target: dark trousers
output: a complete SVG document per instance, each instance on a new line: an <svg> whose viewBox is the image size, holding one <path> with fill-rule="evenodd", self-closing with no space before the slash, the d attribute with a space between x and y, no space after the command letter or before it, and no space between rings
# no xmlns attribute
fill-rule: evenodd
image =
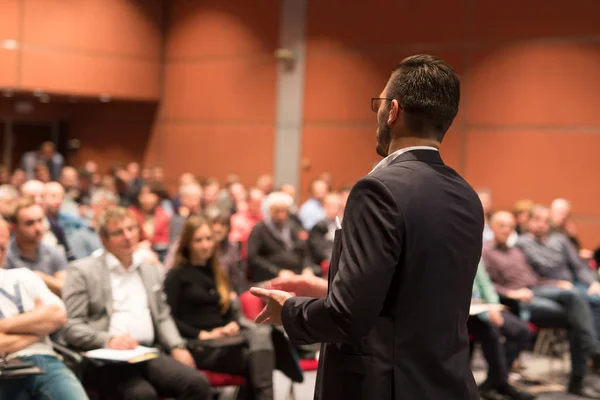
<svg viewBox="0 0 600 400"><path fill-rule="evenodd" d="M502 312L504 319L504 323L500 330L501 335L505 337L504 348L504 352L507 365L510 368L521 352L528 346L531 335L527 322L522 320L514 314L507 311Z"/></svg>
<svg viewBox="0 0 600 400"><path fill-rule="evenodd" d="M469 334L473 335L476 341L480 342L483 354L488 366L488 372L486 381L486 385L490 387L497 388L501 387L508 382L509 367L526 345L529 337L529 331L525 322L521 320L513 314L508 312L503 312L504 324L500 329L480 317L474 316L469 317L467 325ZM505 336L505 344L502 343L502 336Z"/></svg>
<svg viewBox="0 0 600 400"><path fill-rule="evenodd" d="M137 364L117 363L98 366L91 363L86 367L84 375L84 386L97 392L103 398L119 400L156 400L160 397L166 397L181 400L200 400L211 399L211 389L207 377L200 372L184 365L169 356L162 354L158 358Z"/></svg>
<svg viewBox="0 0 600 400"><path fill-rule="evenodd" d="M592 312L595 332L597 338L600 338L600 296L596 295L588 295L587 291L589 287L588 285L576 284L575 287L584 298L588 302Z"/></svg>
<svg viewBox="0 0 600 400"><path fill-rule="evenodd" d="M571 379L581 379L587 373L587 361L591 355L598 354L598 343L593 324L592 314L589 303L581 293L575 290L566 290L550 286L532 288L534 297L530 303L521 306L530 310L530 321L541 328L563 328L569 330L569 340L571 355Z"/></svg>
<svg viewBox="0 0 600 400"><path fill-rule="evenodd" d="M240 334L241 344L218 346L219 339L213 340L211 346L203 345L203 341L191 341L187 343L199 369L215 372L243 376L246 380L251 398L258 400L272 400L274 396L273 385L273 371L275 367L275 354L271 338L271 328L266 326L257 326L252 324L248 327L242 327Z"/></svg>

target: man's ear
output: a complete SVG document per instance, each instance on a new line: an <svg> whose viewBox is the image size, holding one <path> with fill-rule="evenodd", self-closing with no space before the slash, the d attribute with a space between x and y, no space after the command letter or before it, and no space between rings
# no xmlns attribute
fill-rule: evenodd
<svg viewBox="0 0 600 400"><path fill-rule="evenodd" d="M387 121L388 125L390 125L394 123L399 119L401 110L402 108L398 100L394 99L392 100L391 101L390 108Z"/></svg>

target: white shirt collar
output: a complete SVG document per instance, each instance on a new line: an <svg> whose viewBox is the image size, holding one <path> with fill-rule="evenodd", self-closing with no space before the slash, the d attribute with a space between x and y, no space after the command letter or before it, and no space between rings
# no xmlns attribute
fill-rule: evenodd
<svg viewBox="0 0 600 400"><path fill-rule="evenodd" d="M115 271L116 269L120 269L124 271L133 271L137 269L141 265L143 260L138 251L133 252L133 260L132 264L129 268L125 269L121 262L117 259L115 255L105 250L104 249L103 254L105 254L107 265L110 271Z"/></svg>
<svg viewBox="0 0 600 400"><path fill-rule="evenodd" d="M406 152L416 150L425 150L438 151L438 149L434 147L430 146L409 146L411 147L406 147L398 150L390 154L379 162L371 171L369 175L377 171L382 168L386 167L392 163L397 157Z"/></svg>

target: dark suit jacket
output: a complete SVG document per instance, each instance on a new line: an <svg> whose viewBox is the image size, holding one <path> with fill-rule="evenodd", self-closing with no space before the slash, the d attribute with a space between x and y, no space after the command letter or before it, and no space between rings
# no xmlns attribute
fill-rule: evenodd
<svg viewBox="0 0 600 400"><path fill-rule="evenodd" d="M285 269L290 270L296 273L301 273L305 267L312 267L317 274L321 270L313 264L309 254L306 241L308 234L299 226L290 220L291 232L294 245L290 251L286 249L282 240L277 237L269 230L264 221L258 223L253 229L248 240L248 267L250 271L252 282L260 282L272 279L277 276L280 270Z"/></svg>
<svg viewBox="0 0 600 400"><path fill-rule="evenodd" d="M444 165L438 151L416 150L401 154L389 165L360 180L351 191L345 211L342 228L336 232L329 276L329 294L321 299L294 297L285 302L282 315L284 328L295 344L322 343L315 399L332 399L473 400L479 398L470 367L467 323L473 283L482 249L483 211L477 194L455 171Z"/></svg>
<svg viewBox="0 0 600 400"><path fill-rule="evenodd" d="M308 242L309 251L313 261L319 266L325 260L330 261L333 245L333 241L327 237L329 230L329 220L325 219L316 223L310 231Z"/></svg>

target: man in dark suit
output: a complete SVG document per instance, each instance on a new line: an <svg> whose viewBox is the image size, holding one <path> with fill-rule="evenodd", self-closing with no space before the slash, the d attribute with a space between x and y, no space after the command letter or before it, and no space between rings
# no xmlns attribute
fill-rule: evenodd
<svg viewBox="0 0 600 400"><path fill-rule="evenodd" d="M275 280L265 288L252 288L253 293L262 297L268 303L256 322L282 324L292 341L298 344L322 342L315 399L332 399L472 400L479 398L470 367L467 325L472 287L482 249L483 211L477 194L454 170L444 164L438 152L440 143L458 111L459 95L459 79L451 67L437 57L418 55L403 60L395 69L379 98L372 99L371 106L377 114L377 152L384 158L369 175L357 182L349 195L341 229L336 230L328 284L313 277L283 277ZM293 297L288 290L299 296L307 295L312 297Z"/></svg>

